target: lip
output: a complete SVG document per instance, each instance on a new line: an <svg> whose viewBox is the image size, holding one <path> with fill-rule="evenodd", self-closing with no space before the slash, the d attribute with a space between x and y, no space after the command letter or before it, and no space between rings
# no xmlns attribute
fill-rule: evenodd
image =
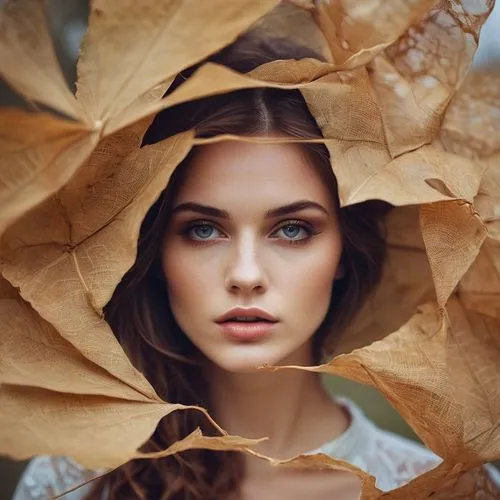
<svg viewBox="0 0 500 500"><path fill-rule="evenodd" d="M228 311L214 321L219 324L226 322L235 317L240 316L254 316L273 323L279 322L276 318L266 311L258 308L253 307L251 308L235 307Z"/></svg>
<svg viewBox="0 0 500 500"><path fill-rule="evenodd" d="M241 342L255 342L270 335L276 327L277 322L258 321L251 323L247 323L232 321L218 323L224 335L231 339Z"/></svg>
<svg viewBox="0 0 500 500"><path fill-rule="evenodd" d="M238 341L251 342L256 341L265 337L272 333L278 323L278 319L266 311L255 307L250 308L236 307L228 311L215 321L220 327L224 335L230 338ZM261 319L263 321L256 321L251 323L247 323L235 321L231 321L231 319L238 316L253 316Z"/></svg>

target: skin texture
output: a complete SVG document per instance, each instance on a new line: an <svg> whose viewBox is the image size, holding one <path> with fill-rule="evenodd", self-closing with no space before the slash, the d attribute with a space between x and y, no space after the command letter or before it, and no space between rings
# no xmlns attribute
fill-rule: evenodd
<svg viewBox="0 0 500 500"><path fill-rule="evenodd" d="M334 279L342 274L339 265L342 243L332 195L307 156L299 146L291 144L255 144L240 142L222 142L200 148L188 168L188 173L175 201L172 218L166 232L162 258L171 309L178 324L206 358L206 375L209 382L212 414L229 433L255 438L268 437L255 451L282 459L313 450L344 432L349 424L349 417L327 393L318 374L298 370L258 371L258 365L294 364L309 365L313 363L311 339L328 311ZM304 498L305 491L316 491L319 499L342 493L343 498L357 498L360 483L355 476L337 471L328 473L293 471L274 467L254 457L246 457L246 473L243 483L243 498L290 498ZM235 306L260 307L280 320L269 336L253 342L236 341L224 335L215 320ZM318 203L324 209L310 208L270 218L265 215L271 210L303 200ZM186 203L195 203L226 211L228 219L204 215L191 210L175 210ZM346 488L354 492L352 497L346 494Z"/></svg>

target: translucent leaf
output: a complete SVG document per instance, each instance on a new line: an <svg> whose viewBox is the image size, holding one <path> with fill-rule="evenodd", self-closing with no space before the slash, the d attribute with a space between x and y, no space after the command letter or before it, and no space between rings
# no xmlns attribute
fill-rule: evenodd
<svg viewBox="0 0 500 500"><path fill-rule="evenodd" d="M163 415L186 408L161 401L142 374L133 367L102 314L120 279L134 262L140 225L146 212L165 187L174 168L196 142L192 131L141 149L140 143L154 113L173 105L242 88L299 88L321 129L337 176L342 206L380 198L397 206L387 218L389 259L380 284L345 335L342 351L363 347L310 370L332 372L379 388L428 445L445 460L438 468L387 494L377 489L373 478L351 465L323 456L302 456L286 461L260 456L273 465L347 471L360 478L364 499L428 497L439 490L447 499L467 494L471 476L462 472L499 457L498 440L500 362L497 283L498 161L495 90L490 79L468 86L452 100L471 62L481 25L493 2L415 0L314 2L299 0L271 11L277 0L198 3L193 0L171 0L117 3L109 0L95 0L91 6L90 26L79 65L78 99L86 115L92 116L92 130L48 116L4 111L0 140L6 162L0 165L0 200L5 231L0 241L0 270L9 283L0 280L0 402L0 450L21 459L39 453L72 455L88 467L117 465L137 454ZM71 116L79 116L72 97L62 98L53 55L39 2L9 2L6 33L7 51L0 50L0 72L4 71L4 54L17 54L27 68L15 65L4 78L29 98ZM225 46L251 25L262 37L284 32L324 55L327 60L272 61L245 76L208 63L164 99L163 95L177 73ZM192 447L241 450L254 455L250 440L236 436L206 437L196 431L160 453L162 457ZM79 377L68 388L65 371ZM287 21L273 16L294 11ZM25 19L19 14L34 6ZM477 111L484 115L476 126Z"/></svg>
<svg viewBox="0 0 500 500"><path fill-rule="evenodd" d="M422 206L420 212L422 234L426 247L436 289L438 304L443 307L460 280L480 253L480 249L487 236L487 230L479 217L474 214L470 205L466 203L446 201Z"/></svg>
<svg viewBox="0 0 500 500"><path fill-rule="evenodd" d="M45 17L44 2L40 0L9 0L0 10L0 74L13 88L24 96L27 100L41 103L73 118L83 118L81 108L67 86L61 71L53 48L51 36L48 29Z"/></svg>
<svg viewBox="0 0 500 500"><path fill-rule="evenodd" d="M146 402L150 399L87 359L71 344L63 338L51 324L44 320L19 295L16 289L4 280L0 302L0 379L3 384L36 387L68 394L68 399L71 394L87 394L105 396L126 400Z"/></svg>
<svg viewBox="0 0 500 500"><path fill-rule="evenodd" d="M0 235L11 223L61 188L74 174L90 155L99 138L80 125L58 119L47 114L32 114L13 109L2 109L0 113Z"/></svg>
<svg viewBox="0 0 500 500"><path fill-rule="evenodd" d="M437 2L436 0L398 0L389 2L382 0L372 0L361 2L354 0L342 0L334 2L318 1L315 16L329 44L334 64L340 69L350 69L368 63L379 53L393 43L413 25L417 23Z"/></svg>
<svg viewBox="0 0 500 500"><path fill-rule="evenodd" d="M454 463L461 462L461 468L470 468L498 458L500 450L496 441L500 416L500 388L497 383L500 376L500 325L498 320L475 313L463 307L459 300L455 298L449 301L445 317L436 305L428 304L421 307L411 320L396 332L371 345L337 357L327 364L303 369L340 375L356 381L376 387L411 425L427 446L445 460L444 466L451 468ZM417 478L414 483L424 483ZM441 432L434 432L437 426ZM481 362L481 370L476 369Z"/></svg>
<svg viewBox="0 0 500 500"><path fill-rule="evenodd" d="M86 395L68 394L30 387L3 384L0 388L0 401L2 408L0 419L0 446L2 452L18 459L24 459L36 454L63 455L68 454L84 466L93 468L108 467L115 467L125 462L133 456L137 448L148 439L156 427L161 418L176 410L183 410L182 405L174 405L159 401L133 401L96 395Z"/></svg>
<svg viewBox="0 0 500 500"><path fill-rule="evenodd" d="M466 307L477 312L500 319L500 241L496 240L492 238L488 238L484 243L477 258L471 266L459 284L458 292L462 301Z"/></svg>
<svg viewBox="0 0 500 500"><path fill-rule="evenodd" d="M124 160L119 157L108 156L110 164L83 187L76 177L74 181L77 192L71 190L71 184L55 196L46 201L34 214L21 220L6 232L3 239L2 274L15 286L19 288L22 297L69 342L87 358L139 391L153 397L149 385L145 385L143 376L132 367L102 314L102 308L109 299L117 283L132 264L135 257L138 232L145 213L165 186L173 169L189 150L191 143L191 133L186 133L163 143L135 150ZM81 175L87 175L84 168Z"/></svg>
<svg viewBox="0 0 500 500"><path fill-rule="evenodd" d="M95 121L105 122L116 117L147 91L176 75L180 71L197 62L231 42L253 22L276 5L278 0L251 2L245 0L200 2L195 0L145 0L140 2L129 0L117 3L109 0L93 0L91 4L89 26L78 68L78 99ZM129 124L133 114L129 108L126 122L117 120L112 127L113 131ZM136 111L138 119L145 116L138 107Z"/></svg>
<svg viewBox="0 0 500 500"><path fill-rule="evenodd" d="M500 152L500 72L480 72L470 74L448 107L440 130L439 137L445 149L458 155L463 155L473 158L486 158Z"/></svg>
<svg viewBox="0 0 500 500"><path fill-rule="evenodd" d="M464 1L442 2L419 23L409 28L401 37L370 64L372 81L380 106L385 126L388 147L393 157L430 143L437 137L445 109L466 75L477 47L477 42L481 26L491 10L494 3L490 0L480 0L476 2Z"/></svg>

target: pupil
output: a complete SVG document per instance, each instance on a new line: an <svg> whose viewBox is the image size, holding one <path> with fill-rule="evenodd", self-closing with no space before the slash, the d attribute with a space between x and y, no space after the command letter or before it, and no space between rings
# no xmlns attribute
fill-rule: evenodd
<svg viewBox="0 0 500 500"><path fill-rule="evenodd" d="M297 226L289 225L284 227L284 231L287 236L292 237L292 238L297 236L299 232L299 228Z"/></svg>
<svg viewBox="0 0 500 500"><path fill-rule="evenodd" d="M211 236L213 228L211 226L207 225L202 225L195 228L196 235L202 238L206 238L210 236Z"/></svg>

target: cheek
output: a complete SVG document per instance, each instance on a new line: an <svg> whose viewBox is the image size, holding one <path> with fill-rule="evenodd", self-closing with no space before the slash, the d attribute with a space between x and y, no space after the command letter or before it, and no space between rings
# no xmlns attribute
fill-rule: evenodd
<svg viewBox="0 0 500 500"><path fill-rule="evenodd" d="M295 267L295 273L292 268L288 270L293 277L293 282L289 281L287 287L290 305L293 309L296 319L315 328L321 323L327 313L331 298L332 290L340 258L340 244L332 243L319 246L317 251L311 253L305 261Z"/></svg>
<svg viewBox="0 0 500 500"><path fill-rule="evenodd" d="M173 244L169 248L165 248L163 254L163 269L166 280L170 304L172 311L176 317L181 313L192 315L193 310L200 310L204 308L204 301L211 296L210 292L213 288L215 284L215 267L205 259L200 259L196 252L192 252L184 246Z"/></svg>

